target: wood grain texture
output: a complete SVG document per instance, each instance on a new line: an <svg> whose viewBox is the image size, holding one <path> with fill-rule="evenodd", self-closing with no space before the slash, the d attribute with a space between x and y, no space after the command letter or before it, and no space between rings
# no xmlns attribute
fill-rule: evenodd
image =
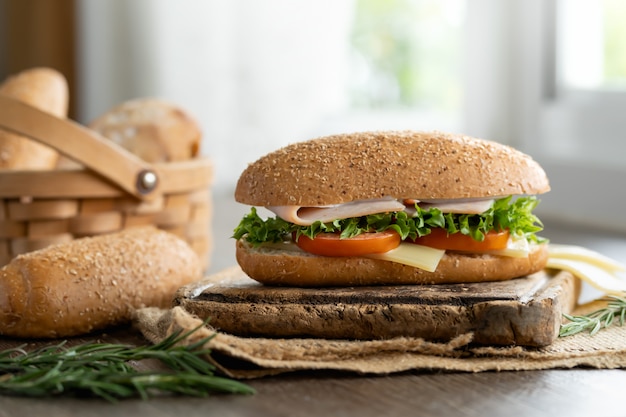
<svg viewBox="0 0 626 417"><path fill-rule="evenodd" d="M402 336L417 337L435 341L446 341L463 334L473 332L475 342L480 344L542 346L548 345L556 339L563 312L571 312L579 295L578 280L568 273L549 274L546 270L527 277L508 281L466 284L315 288L275 287L261 285L247 277L240 269L233 268L182 288L177 293L173 303L204 319L210 318L212 326L227 333L245 336L296 337L314 337L336 339L382 339Z"/></svg>

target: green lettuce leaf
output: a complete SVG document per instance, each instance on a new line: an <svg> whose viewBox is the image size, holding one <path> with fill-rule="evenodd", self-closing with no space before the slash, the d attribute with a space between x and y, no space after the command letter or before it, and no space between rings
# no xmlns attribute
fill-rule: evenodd
<svg viewBox="0 0 626 417"><path fill-rule="evenodd" d="M470 236L477 241L483 241L485 234L493 230L497 231L508 230L517 238L525 238L532 242L544 241L535 234L543 229L542 223L532 212L539 202L534 196L518 198L514 200L509 196L495 201L491 208L481 214L461 214L443 213L436 207L425 210L416 205L416 215L410 216L405 212L397 212L381 213L354 218L340 219L325 223L317 221L310 226L300 226L286 221L278 217L262 219L254 206L234 230L232 237L236 239L244 238L254 246L266 242L278 242L289 240L295 235L296 239L302 235L313 238L320 233L340 233L342 238L350 238L366 232L379 232L387 230L395 230L404 239L413 239L429 234L433 228L444 228L449 234L460 233Z"/></svg>

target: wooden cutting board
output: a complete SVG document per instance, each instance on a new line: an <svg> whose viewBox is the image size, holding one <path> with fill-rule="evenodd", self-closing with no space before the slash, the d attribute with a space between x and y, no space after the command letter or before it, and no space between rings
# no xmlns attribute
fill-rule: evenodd
<svg viewBox="0 0 626 417"><path fill-rule="evenodd" d="M403 336L418 337L433 341L446 341L459 335L473 331L475 343L490 345L546 346L557 339L563 313L568 313L575 307L580 291L580 281L565 271L543 271L527 277L502 282L441 285L414 285L324 288L266 287L248 277L236 266L182 288L177 293L173 303L204 319L209 319L209 324L220 331L241 336L288 337L309 337L333 339L384 339Z"/></svg>

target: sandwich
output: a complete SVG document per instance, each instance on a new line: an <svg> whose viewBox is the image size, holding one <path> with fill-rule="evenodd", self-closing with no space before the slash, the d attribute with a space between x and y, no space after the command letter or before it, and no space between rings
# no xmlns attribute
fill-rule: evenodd
<svg viewBox="0 0 626 417"><path fill-rule="evenodd" d="M252 207L234 230L237 263L249 277L263 284L300 287L471 283L509 280L538 272L544 268L548 259L548 242L537 234L544 227L533 211L539 202L537 196L550 190L549 181L542 167L529 156L509 146L494 142L462 135L437 132L380 131L333 135L291 144L268 154L247 166L236 184L235 200Z"/></svg>
<svg viewBox="0 0 626 417"><path fill-rule="evenodd" d="M173 304L202 319L210 319L211 326L224 333L248 337L285 338L295 337L352 340L372 340L414 337L430 341L450 341L462 335L477 344L496 345L546 346L556 340L563 314L572 312L580 289L573 274L547 269L548 242L538 235L543 225L533 212L539 201L537 196L551 189L544 170L532 158L506 145L461 135L435 132L383 131L333 135L291 144L266 155L246 167L236 184L235 201L251 206L233 231L238 266L178 290Z"/></svg>

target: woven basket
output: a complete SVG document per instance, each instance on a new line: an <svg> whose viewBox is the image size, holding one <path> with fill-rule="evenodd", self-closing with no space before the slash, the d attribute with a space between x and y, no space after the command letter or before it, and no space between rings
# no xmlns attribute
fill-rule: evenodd
<svg viewBox="0 0 626 417"><path fill-rule="evenodd" d="M13 99L0 95L0 128L28 137L51 147L85 167L80 169L29 171L8 170L0 171L0 266L7 264L17 255L78 238L114 232L135 226L152 225L175 234L186 240L200 257L207 270L209 265L209 256L212 246L210 221L212 214L210 189L214 169L207 157L180 162L150 164L91 130L69 120L61 119Z"/></svg>

